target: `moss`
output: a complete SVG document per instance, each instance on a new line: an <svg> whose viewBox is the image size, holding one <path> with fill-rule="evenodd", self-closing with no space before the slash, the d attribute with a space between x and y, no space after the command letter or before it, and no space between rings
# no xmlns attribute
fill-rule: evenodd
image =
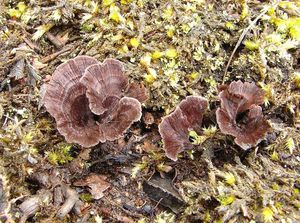
<svg viewBox="0 0 300 223"><path fill-rule="evenodd" d="M126 191L125 202L131 195L130 187L117 187L121 179L126 178L128 185L138 185L135 191L142 192L139 183L157 170L163 175L172 169L179 172L174 182L187 203L186 210L175 218L173 214L163 212L157 207L158 212L154 219L158 222L227 222L231 220L239 222L295 221L299 223L299 174L296 170L299 165L299 137L300 111L299 98L300 80L298 72L299 52L299 4L295 1L279 1L278 5L267 2L256 3L249 1L216 1L194 0L182 1L118 0L91 1L67 1L62 5L48 1L41 3L6 1L0 3L1 44L0 67L0 125L0 169L7 174L6 178L11 187L9 199L32 194L23 181L36 170L45 171L44 164L48 160L46 169L68 169L68 162L75 161L70 147L58 133L52 119L40 108L39 89L60 62L79 54L92 55L102 62L106 57L117 58L123 62L130 80L140 81L149 89L150 98L145 104L146 109L154 114L155 122L147 133L155 135L150 148L138 141L125 152L134 157L129 164L122 164L122 170L131 169L132 177L125 176L108 162L101 160L100 171L113 172L111 179L113 183L111 195L119 189ZM274 130L253 150L245 152L236 147L232 139L220 134L212 117L218 105L218 86L222 83L225 68L234 47L238 47L229 66L225 81L241 80L254 82L265 91L265 102L263 110ZM205 114L205 127L200 133L190 132L194 148L187 153L183 153L176 164L165 158L156 127L162 113L170 113L182 98L193 94L203 96L210 100L211 110ZM19 58L14 54L25 41L31 45L22 56L36 67L43 80L35 86L27 86L26 79L17 80L9 76L11 68ZM92 210L99 210L98 204L108 205L113 214L107 218L103 215L103 222L124 214L118 203L112 207L106 196L98 202L91 201L89 194L82 194L81 200L88 202ZM48 31L64 43L62 50L70 49L46 62L42 63L48 55L59 52L47 37ZM267 11L245 35L241 43L236 46L241 34L263 10ZM147 136L134 132L128 132L147 141ZM155 221L144 215L141 222ZM114 157L117 152L109 149L109 155ZM48 215L43 208L39 216ZM133 201L140 206L141 201ZM76 216L72 213L69 220ZM108 144L100 144L101 148Z"/></svg>
<svg viewBox="0 0 300 223"><path fill-rule="evenodd" d="M48 151L46 152L48 159L49 162L55 165L62 165L73 160L73 158L70 152L72 145L68 145L63 143L58 145L52 151Z"/></svg>
<svg viewBox="0 0 300 223"><path fill-rule="evenodd" d="M80 199L85 202L89 202L88 203L93 201L93 198L91 194L87 193L82 193L84 194L80 194Z"/></svg>

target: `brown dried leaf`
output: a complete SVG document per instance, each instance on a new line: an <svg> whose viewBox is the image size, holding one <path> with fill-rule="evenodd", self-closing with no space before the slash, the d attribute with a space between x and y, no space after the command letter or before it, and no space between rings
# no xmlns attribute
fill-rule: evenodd
<svg viewBox="0 0 300 223"><path fill-rule="evenodd" d="M102 175L92 174L81 180L76 181L74 184L76 186L87 186L89 187L89 191L95 200L100 199L104 196L103 192L107 190L110 186L110 184L106 181L107 177Z"/></svg>

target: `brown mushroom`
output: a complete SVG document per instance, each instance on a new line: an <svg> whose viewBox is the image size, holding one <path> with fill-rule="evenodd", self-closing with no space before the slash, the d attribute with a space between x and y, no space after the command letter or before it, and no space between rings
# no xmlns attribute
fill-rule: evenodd
<svg viewBox="0 0 300 223"><path fill-rule="evenodd" d="M112 107L116 105L121 98L128 86L128 78L124 74L124 69L122 65L118 60L112 59L106 59L102 64L98 63L91 66L86 69L84 74L80 81L88 89L86 94L89 100L91 110L95 114L100 115Z"/></svg>
<svg viewBox="0 0 300 223"><path fill-rule="evenodd" d="M175 161L177 160L177 154L187 149L191 149L191 144L189 141L189 130L193 129L197 131L199 130L202 123L203 113L208 108L208 103L206 99L202 97L198 96L188 96L187 98L180 102L174 112L167 116L165 116L159 126L159 132L161 136L164 143L164 148L167 157Z"/></svg>
<svg viewBox="0 0 300 223"><path fill-rule="evenodd" d="M65 138L69 143L77 143L85 147L89 147L99 143L99 128L89 107L88 99L86 96L86 87L81 83L79 81L87 67L99 63L94 58L86 56L79 56L66 62L57 67L50 81L46 86L46 91L43 100L47 110L56 120L58 130Z"/></svg>
<svg viewBox="0 0 300 223"><path fill-rule="evenodd" d="M106 117L104 117L101 124L99 125L101 134L102 135L104 136L105 140L109 140L111 141L119 138L123 136L123 134L132 124L140 119L142 115L142 111L140 102L136 99L135 98L123 97L118 103L115 108L112 108L109 113L107 113Z"/></svg>
<svg viewBox="0 0 300 223"><path fill-rule="evenodd" d="M83 76L80 81L82 83L86 86L87 90L87 96L89 100L91 109L95 114L100 115L109 110L110 108L115 107L119 100L124 96L135 98L141 102L146 101L148 97L146 88L142 85L134 83L129 85L127 76L124 73L124 68L121 62L117 60L113 59L107 59L101 64L96 64L91 66L87 68Z"/></svg>
<svg viewBox="0 0 300 223"><path fill-rule="evenodd" d="M80 82L86 86L87 90L87 96L89 100L91 110L96 114L100 116L99 125L101 136L100 141L103 142L107 140L114 140L121 137L126 130L130 127L132 123L138 121L141 117L141 103L148 99L146 88L141 85L134 83L129 85L127 76L124 73L124 69L122 64L120 61L113 59L107 59L101 64L96 64L87 68Z"/></svg>
<svg viewBox="0 0 300 223"><path fill-rule="evenodd" d="M149 98L147 90L144 86L145 85L139 84L134 82L130 84L128 90L126 92L126 96L129 97L137 99L137 100L142 103L148 100L148 96Z"/></svg>
<svg viewBox="0 0 300 223"><path fill-rule="evenodd" d="M259 105L263 103L264 95L264 91L256 86L254 83L243 82L239 81L234 81L228 86L222 86L221 91L219 94L219 97L221 101L221 108L218 108L216 112L217 122L219 126L222 133L231 135L235 137L235 143L239 145L241 148L246 149L250 148L256 145L261 141L265 134L270 128L270 126L263 116L262 109Z"/></svg>
<svg viewBox="0 0 300 223"><path fill-rule="evenodd" d="M133 122L138 121L141 117L141 104L135 97L142 101L146 101L146 89L139 85L133 84L129 85L127 76L125 76L121 62L113 59L107 59L101 64L91 57L85 56L79 56L59 66L54 73L51 80L46 87L46 92L44 98L45 106L51 115L55 118L59 132L64 136L68 142L77 143L85 147L89 147L108 140L114 140L122 136L125 131L130 127ZM133 97L126 97L126 92Z"/></svg>

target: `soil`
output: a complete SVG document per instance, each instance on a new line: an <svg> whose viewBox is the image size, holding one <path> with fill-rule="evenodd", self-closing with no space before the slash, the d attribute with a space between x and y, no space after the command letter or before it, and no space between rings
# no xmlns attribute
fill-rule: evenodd
<svg viewBox="0 0 300 223"><path fill-rule="evenodd" d="M231 1L197 0L175 1L121 0L86 1L80 0L44 1L17 1L5 0L0 3L0 204L0 222L139 222L167 222L300 222L300 146L300 6L298 1ZM59 65L79 55L92 56L100 62L107 58L115 58L123 63L130 82L141 83L149 92L149 98L142 106L143 117L128 129L121 138L99 144L90 148L84 148L78 144L67 142L57 129L55 119L47 112L42 99L51 76ZM264 102L260 105L264 116L271 128L256 144L245 150L235 143L233 136L222 133L216 119L216 111L221 105L218 95L223 86L237 80L254 83L264 91ZM209 107L204 114L198 144L191 136L188 149L178 154L177 162L167 158L158 127L164 117L173 112L178 104L189 95L197 95L208 99Z"/></svg>

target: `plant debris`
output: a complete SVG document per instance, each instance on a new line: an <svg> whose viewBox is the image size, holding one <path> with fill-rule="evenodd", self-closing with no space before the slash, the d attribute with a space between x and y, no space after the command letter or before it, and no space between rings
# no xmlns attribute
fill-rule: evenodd
<svg viewBox="0 0 300 223"><path fill-rule="evenodd" d="M97 175L93 174L88 176L84 179L74 182L74 185L77 186L88 186L89 188L89 190L94 199L100 199L104 196L103 193L106 190L110 187L110 184L104 180L106 180L106 178L105 176Z"/></svg>
<svg viewBox="0 0 300 223"><path fill-rule="evenodd" d="M299 222L300 192L299 172L300 118L300 62L300 6L297 0L244 1L206 0L164 1L152 0L111 0L11 1L0 1L0 216L0 222L128 222L147 223L220 222ZM176 132L173 127L178 127L181 121L165 122L168 118L173 117L182 101L201 95L209 105L204 114L195 116L199 125L186 127ZM53 110L65 112L62 125L43 103L45 97L52 101ZM91 61L96 72L91 71L84 80L86 68L74 61L81 58ZM178 142L170 159L166 155L169 144L165 136ZM100 106L102 114L93 113L90 104L92 98ZM68 126L68 134L77 140L68 140L68 136L59 130ZM57 86L50 96L47 87L52 83ZM81 100L69 103L77 93L82 95ZM77 124L61 126L68 121L77 119ZM160 130L163 123L169 124L160 137ZM109 70L114 70L114 75L104 75ZM73 81L63 79L70 76L74 77ZM78 126L86 121L91 125ZM90 86L79 87L84 82ZM58 70L64 66L64 73ZM92 95L87 96L87 88Z"/></svg>
<svg viewBox="0 0 300 223"><path fill-rule="evenodd" d="M177 191L175 190L173 185L172 184L172 178L170 178L170 174L164 178L162 178L158 175L160 174L156 174L152 176L150 180L144 182L143 185L143 189L146 194L153 200L157 202L157 204L163 205L164 206L170 209L175 213L179 213L182 209L184 204L184 202Z"/></svg>

